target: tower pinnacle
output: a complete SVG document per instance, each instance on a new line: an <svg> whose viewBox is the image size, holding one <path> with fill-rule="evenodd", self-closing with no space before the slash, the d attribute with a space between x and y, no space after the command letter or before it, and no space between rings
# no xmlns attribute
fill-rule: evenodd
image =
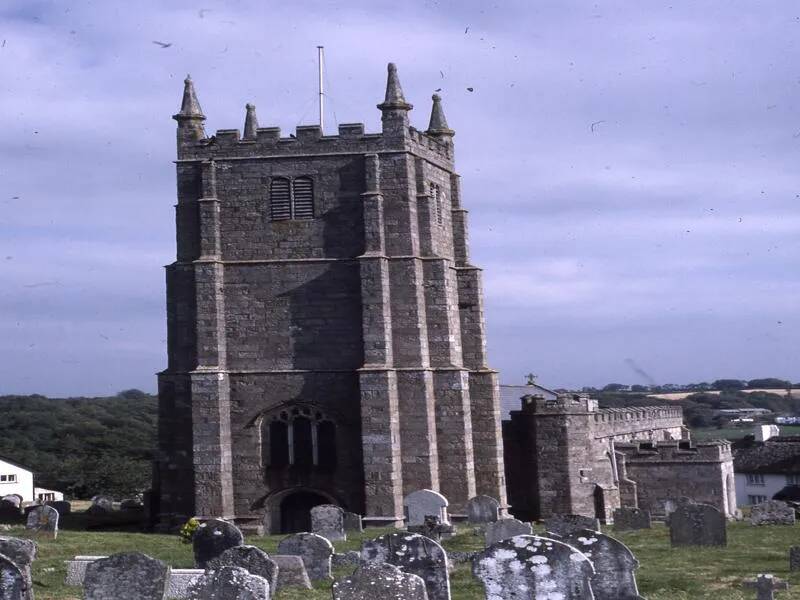
<svg viewBox="0 0 800 600"><path fill-rule="evenodd" d="M246 106L246 117L244 127L243 139L250 140L255 140L257 135L256 131L258 128L258 122L254 105L248 103Z"/></svg>
<svg viewBox="0 0 800 600"><path fill-rule="evenodd" d="M433 102L429 125L428 128L427 133L431 135L448 136L452 136L455 132L449 128L442 108L441 99L440 95L434 94L432 97Z"/></svg>
<svg viewBox="0 0 800 600"><path fill-rule="evenodd" d="M200 118L205 119L198 101L191 76L189 74L184 81L184 90L180 112L173 117L177 120L181 118Z"/></svg>
<svg viewBox="0 0 800 600"><path fill-rule="evenodd" d="M179 158L182 151L181 149L184 145L192 143L205 138L205 134L203 124L206 118L203 114L196 95L191 77L188 74L184 82L184 91L180 111L172 117L178 122L177 134Z"/></svg>
<svg viewBox="0 0 800 600"><path fill-rule="evenodd" d="M384 102L377 106L381 111L398 110L407 111L412 109L413 105L407 103L404 97L397 73L397 69L395 63L388 63L388 74L385 98Z"/></svg>

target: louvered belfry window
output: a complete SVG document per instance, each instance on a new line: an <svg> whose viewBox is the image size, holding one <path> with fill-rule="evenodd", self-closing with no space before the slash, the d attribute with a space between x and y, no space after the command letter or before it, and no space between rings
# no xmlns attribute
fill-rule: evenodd
<svg viewBox="0 0 800 600"><path fill-rule="evenodd" d="M313 182L309 177L301 177L291 181L287 178L273 178L270 185L270 221L297 219L313 219L314 213Z"/></svg>

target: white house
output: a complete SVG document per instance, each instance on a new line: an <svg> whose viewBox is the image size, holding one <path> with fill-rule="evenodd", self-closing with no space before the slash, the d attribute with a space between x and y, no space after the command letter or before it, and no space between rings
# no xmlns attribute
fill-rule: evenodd
<svg viewBox="0 0 800 600"><path fill-rule="evenodd" d="M800 486L800 436L795 436L779 437L769 437L763 442L752 440L741 445L734 450L734 467L737 504L743 506L758 504L770 499L787 486Z"/></svg>
<svg viewBox="0 0 800 600"><path fill-rule="evenodd" d="M32 471L10 460L0 457L0 498L7 495L17 494L22 497L23 502L31 502L35 500L34 487L34 477Z"/></svg>

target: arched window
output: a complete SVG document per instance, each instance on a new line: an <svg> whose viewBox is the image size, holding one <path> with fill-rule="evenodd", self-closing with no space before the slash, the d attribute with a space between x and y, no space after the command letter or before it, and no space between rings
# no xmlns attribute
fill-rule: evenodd
<svg viewBox="0 0 800 600"><path fill-rule="evenodd" d="M314 216L313 187L311 179L306 177L301 177L294 180L293 185L293 219L312 219Z"/></svg>
<svg viewBox="0 0 800 600"><path fill-rule="evenodd" d="M318 456L318 464L320 468L327 469L335 469L337 462L336 433L334 423L329 421L317 422Z"/></svg>
<svg viewBox="0 0 800 600"><path fill-rule="evenodd" d="M293 464L296 466L312 466L314 463L314 442L312 434L312 424L309 418L299 416L292 419L293 437Z"/></svg>
<svg viewBox="0 0 800 600"><path fill-rule="evenodd" d="M274 221L281 220L287 220L292 218L290 182L287 178L275 178L271 180L270 189L270 219Z"/></svg>
<svg viewBox="0 0 800 600"><path fill-rule="evenodd" d="M268 434L269 444L264 446L269 448L269 456L265 463L272 467L286 467L289 463L288 425L285 421L273 420L269 424Z"/></svg>

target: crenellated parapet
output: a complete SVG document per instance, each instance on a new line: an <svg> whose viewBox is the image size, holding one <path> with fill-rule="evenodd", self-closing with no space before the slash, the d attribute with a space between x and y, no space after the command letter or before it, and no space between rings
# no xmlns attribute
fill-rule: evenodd
<svg viewBox="0 0 800 600"><path fill-rule="evenodd" d="M687 440L653 442L641 441L625 443L617 443L614 449L625 454L627 463L687 463L715 463L729 461L733 459L731 442L724 440L714 440L698 442Z"/></svg>

